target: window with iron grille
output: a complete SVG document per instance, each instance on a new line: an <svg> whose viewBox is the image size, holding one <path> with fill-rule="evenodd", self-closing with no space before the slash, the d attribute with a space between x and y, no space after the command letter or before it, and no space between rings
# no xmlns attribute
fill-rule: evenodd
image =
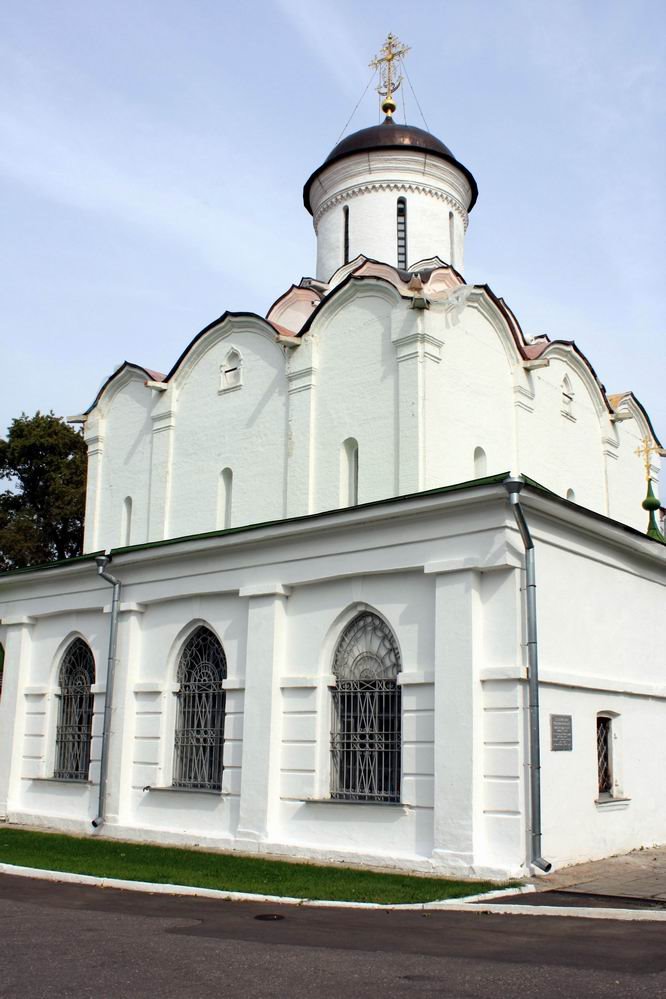
<svg viewBox="0 0 666 999"><path fill-rule="evenodd" d="M407 220L406 199L402 197L397 200L397 263L398 269L407 270Z"/></svg>
<svg viewBox="0 0 666 999"><path fill-rule="evenodd" d="M226 658L220 642L208 628L200 626L192 634L185 645L180 657L177 676L180 687L178 694L178 712L175 735L173 786L197 789L221 790L222 784L225 702L223 681L226 676Z"/></svg>
<svg viewBox="0 0 666 999"><path fill-rule="evenodd" d="M332 691L331 778L331 797L340 800L391 802L400 802L401 754L401 690L396 680L401 668L399 651L391 629L376 615L365 611L353 619L343 632L335 653L333 668L337 683Z"/></svg>
<svg viewBox="0 0 666 999"><path fill-rule="evenodd" d="M611 763L611 717L597 716L597 750L598 772L598 789L599 795L611 795L613 786Z"/></svg>
<svg viewBox="0 0 666 999"><path fill-rule="evenodd" d="M65 652L59 675L59 714L56 732L56 759L54 776L61 779L87 781L89 774L93 712L93 695L90 688L95 681L95 664L91 649L81 638L75 638Z"/></svg>

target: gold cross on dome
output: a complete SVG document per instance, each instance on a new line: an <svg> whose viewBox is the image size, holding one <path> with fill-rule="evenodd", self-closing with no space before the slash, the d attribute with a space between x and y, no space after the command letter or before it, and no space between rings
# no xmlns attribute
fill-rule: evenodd
<svg viewBox="0 0 666 999"><path fill-rule="evenodd" d="M390 119L397 108L393 95L398 89L402 81L402 77L398 75L393 65L394 61L402 59L410 49L401 43L397 37L390 33L379 54L374 58L369 65L379 72L379 82L376 90L384 99L381 105L382 110Z"/></svg>
<svg viewBox="0 0 666 999"><path fill-rule="evenodd" d="M656 445L650 442L649 437L644 437L642 440L642 445L637 448L634 453L643 459L646 471L646 477L649 481L651 477L651 456L660 454L661 449Z"/></svg>

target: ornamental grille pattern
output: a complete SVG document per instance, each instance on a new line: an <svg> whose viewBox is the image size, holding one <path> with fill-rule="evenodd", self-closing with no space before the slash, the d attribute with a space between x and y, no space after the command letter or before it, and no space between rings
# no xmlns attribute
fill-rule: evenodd
<svg viewBox="0 0 666 999"><path fill-rule="evenodd" d="M61 779L87 781L89 774L93 711L93 698L91 687L95 679L95 667L93 654L88 645L78 637L69 646L65 654L60 672L60 698L59 717L56 732L56 761L54 776Z"/></svg>
<svg viewBox="0 0 666 999"><path fill-rule="evenodd" d="M333 669L337 679L332 695L331 774L331 797L340 800L400 802L401 748L401 690L397 683L397 675L400 670L400 655L391 631L381 619L369 612L357 616L345 629L336 650Z"/></svg>
<svg viewBox="0 0 666 999"><path fill-rule="evenodd" d="M178 719L176 724L173 786L197 789L221 790L222 784L225 702L223 681L226 676L226 658L220 642L206 627L199 627L188 640L181 655L178 670L179 692Z"/></svg>
<svg viewBox="0 0 666 999"><path fill-rule="evenodd" d="M609 794L612 790L612 779L610 761L610 741L611 719L606 717L597 717L597 745L598 767L598 786L599 794Z"/></svg>

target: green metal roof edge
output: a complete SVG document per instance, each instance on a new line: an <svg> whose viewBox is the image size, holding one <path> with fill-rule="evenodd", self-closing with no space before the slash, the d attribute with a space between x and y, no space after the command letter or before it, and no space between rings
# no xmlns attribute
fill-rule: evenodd
<svg viewBox="0 0 666 999"><path fill-rule="evenodd" d="M64 559L36 565L32 566L28 566L0 572L0 581L6 578L28 573L58 568L88 561L93 561L98 556L104 554L103 550L99 550L92 553L88 553Z"/></svg>
<svg viewBox="0 0 666 999"><path fill-rule="evenodd" d="M282 518L241 526L182 536L134 545L115 548L111 549L111 555L122 554L191 541L217 537L222 537L269 527L299 523L338 514L348 513L352 510L360 510L393 504L406 500L433 495L444 494L468 488L501 484L510 473L506 472L451 485L367 502L350 507L334 508L310 514L304 514L292 517Z"/></svg>
<svg viewBox="0 0 666 999"><path fill-rule="evenodd" d="M264 528L313 520L324 517L372 507L389 505L405 500L426 496L444 494L470 488L500 484L510 473L504 472L498 474L441 487L368 502L350 507L338 508L286 518L282 518L235 527L181 536L133 545L113 548L108 551L112 556L210 538L230 536L237 534L259 530ZM104 554L103 549L68 559L0 572L0 581L17 575L52 569L86 561L92 561L99 555Z"/></svg>
<svg viewBox="0 0 666 999"><path fill-rule="evenodd" d="M442 495L467 489L502 484L511 473L507 471L489 476L421 491L375 500L352 507L337 508L286 518L282 518L235 527L187 535L134 545L112 548L109 553L113 556L176 545L192 541L231 536L277 526L301 523L351 511L386 506L423 497ZM641 531L568 500L526 475L520 475L527 487L552 499L559 504L568 507L575 507L583 513L599 521L618 527L628 534L663 544ZM101 550L91 553L40 565L11 570L0 573L0 583L6 578L59 568L92 560L105 552Z"/></svg>

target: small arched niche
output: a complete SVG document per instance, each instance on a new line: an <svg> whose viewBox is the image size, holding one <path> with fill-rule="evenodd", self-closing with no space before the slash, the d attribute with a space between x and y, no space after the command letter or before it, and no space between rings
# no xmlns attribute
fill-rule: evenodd
<svg viewBox="0 0 666 999"><path fill-rule="evenodd" d="M573 488L568 488L566 492L566 499L571 502L575 502L576 498L575 492Z"/></svg>
<svg viewBox="0 0 666 999"><path fill-rule="evenodd" d="M233 470L229 467L225 467L220 473L218 485L218 510L217 525L218 529L227 529L231 527L232 522L233 480Z"/></svg>
<svg viewBox="0 0 666 999"><path fill-rule="evenodd" d="M132 524L132 512L133 502L131 496L127 496L124 500L123 505L121 523L121 538L120 542L121 546L128 546L131 544Z"/></svg>
<svg viewBox="0 0 666 999"><path fill-rule="evenodd" d="M561 383L561 414L571 420L575 420L574 407L574 390L569 376L565 374Z"/></svg>
<svg viewBox="0 0 666 999"><path fill-rule="evenodd" d="M474 478L480 478L487 476L487 459L485 451L482 447L477 446L474 451L473 459L474 467Z"/></svg>
<svg viewBox="0 0 666 999"><path fill-rule="evenodd" d="M358 501L359 463L359 451L357 439L349 437L341 445L340 464L340 507L357 505Z"/></svg>
<svg viewBox="0 0 666 999"><path fill-rule="evenodd" d="M243 379L243 365L242 356L236 348L232 347L227 354L224 362L220 370L220 392L230 391L241 387Z"/></svg>

